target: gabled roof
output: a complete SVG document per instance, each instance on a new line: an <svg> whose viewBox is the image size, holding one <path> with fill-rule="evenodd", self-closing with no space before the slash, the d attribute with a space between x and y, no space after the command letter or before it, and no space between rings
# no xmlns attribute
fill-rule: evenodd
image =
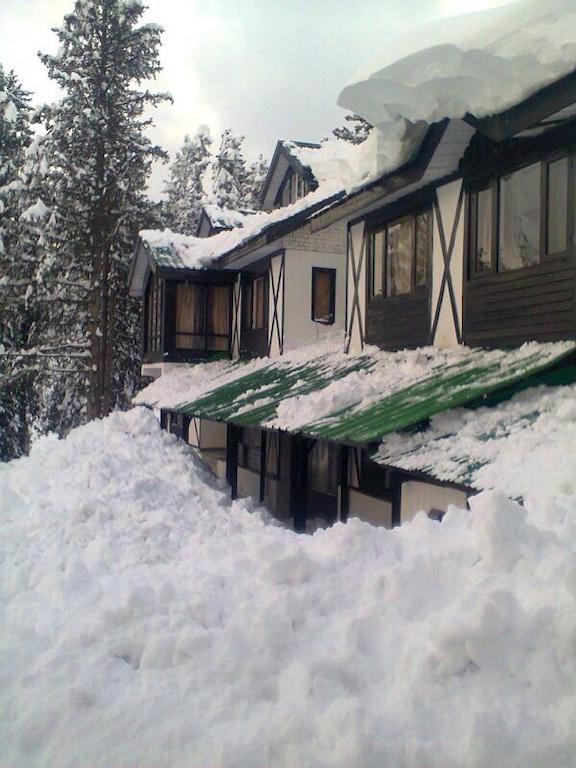
<svg viewBox="0 0 576 768"><path fill-rule="evenodd" d="M260 198L262 207L266 211L272 208L280 187L290 167L295 172L314 189L320 180L315 176L310 163L310 150L315 151L320 150L321 145L316 143L297 141L278 140L265 180L262 187ZM308 150L308 154L303 157L300 150Z"/></svg>

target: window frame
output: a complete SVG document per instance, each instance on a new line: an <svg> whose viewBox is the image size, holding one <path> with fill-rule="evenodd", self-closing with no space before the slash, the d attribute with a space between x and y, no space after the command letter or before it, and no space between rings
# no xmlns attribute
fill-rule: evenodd
<svg viewBox="0 0 576 768"><path fill-rule="evenodd" d="M377 226L373 226L368 229L366 250L367 258L367 284L366 293L368 301L381 300L398 300L423 290L429 290L431 284L433 239L433 209L430 204L417 209L389 219ZM390 294L388 283L388 229L409 220L411 224L412 248L410 267L410 290L402 293ZM428 237L426 259L426 279L424 283L416 284L416 263L418 248L418 235L417 220L426 215L429 220ZM376 241L376 235L383 233L382 244L381 291L377 294L374 289L374 245Z"/></svg>
<svg viewBox="0 0 576 768"><path fill-rule="evenodd" d="M336 290L337 268L317 267L313 266L311 270L311 318L312 322L319 323L325 325L333 325L335 322L336 296ZM327 274L330 279L329 310L329 315L327 320L316 316L316 298L317 290L316 279L321 274Z"/></svg>
<svg viewBox="0 0 576 768"><path fill-rule="evenodd" d="M503 274L514 274L536 269L548 261L566 258L574 253L574 241L576 222L575 200L576 164L573 152L561 149L531 158L521 164L503 168L494 176L468 185L466 197L467 204L466 227L466 272L468 281ZM504 177L521 171L527 167L539 165L540 175L539 255L538 262L513 269L501 269L500 238L501 182ZM549 202L550 198L549 179L550 165L563 159L567 160L566 219L566 247L563 251L549 252L548 248L549 226ZM478 270L477 265L477 193L488 188L491 193L491 242L490 269Z"/></svg>
<svg viewBox="0 0 576 768"><path fill-rule="evenodd" d="M245 276L242 289L241 326L242 331L265 331L268 327L268 304L269 300L268 293L269 287L268 283L269 277L268 272L260 272L258 273L250 273ZM262 325L256 325L255 321L256 303L256 296L255 285L260 282L262 285L262 311L263 315L262 320Z"/></svg>
<svg viewBox="0 0 576 768"><path fill-rule="evenodd" d="M179 353L188 353L192 354L196 352L216 353L220 352L229 353L231 349L232 331L232 307L233 299L231 286L197 282L190 280L175 281L174 300L174 326L173 351ZM176 326L178 314L178 285L202 287L202 301L203 333L196 333L178 331ZM217 288L226 288L228 295L228 329L226 334L214 333L210 323L213 298L213 290ZM189 347L177 345L177 337L193 337L198 338L203 337L203 345ZM217 348L209 343L209 338L227 339L226 349Z"/></svg>

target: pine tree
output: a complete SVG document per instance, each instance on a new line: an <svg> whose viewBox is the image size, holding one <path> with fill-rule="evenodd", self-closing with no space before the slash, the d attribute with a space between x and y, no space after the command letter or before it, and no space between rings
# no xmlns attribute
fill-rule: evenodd
<svg viewBox="0 0 576 768"><path fill-rule="evenodd" d="M153 159L166 157L159 147L152 145L145 132L151 121L144 112L169 97L164 94L154 94L142 87L142 83L155 77L160 68L158 53L162 28L152 24L138 25L145 9L139 0L76 0L74 11L65 17L63 28L55 30L61 45L57 56L41 55L50 77L58 83L65 95L50 113L50 128L45 143L52 197L52 213L44 244L44 254L39 280L45 298L50 297L51 309L38 333L48 345L52 339L51 360L43 380L41 420L45 428L63 432L89 417L98 417L129 401L138 376L139 305L127 296L127 274L134 237L148 211L144 190Z"/></svg>
<svg viewBox="0 0 576 768"><path fill-rule="evenodd" d="M243 151L244 136L233 136L231 129L225 129L222 134L219 148L212 162L212 190L214 203L220 207L235 210L248 206L251 195L251 188L249 182L249 176Z"/></svg>
<svg viewBox="0 0 576 768"><path fill-rule="evenodd" d="M202 208L206 201L204 186L204 179L211 159L210 150L212 142L207 129L200 129L197 135L193 138L185 136L183 145L169 169L169 179L166 185L165 192L167 196L165 206L167 225L173 230L186 234L195 235Z"/></svg>
<svg viewBox="0 0 576 768"><path fill-rule="evenodd" d="M19 203L24 183L20 177L32 136L30 124L30 93L23 88L14 72L6 73L0 64L0 319L0 461L8 460L19 456L26 452L29 440L28 419L29 398L32 391L30 377L24 374L14 375L14 363L20 349L26 345L32 321L28 303L33 267L30 263L29 254L19 249Z"/></svg>
<svg viewBox="0 0 576 768"><path fill-rule="evenodd" d="M333 134L340 139L355 144L361 144L366 140L373 126L361 117L356 115L345 115L345 121L350 124L333 130Z"/></svg>
<svg viewBox="0 0 576 768"><path fill-rule="evenodd" d="M261 153L256 160L250 165L247 182L248 192L246 203L247 207L256 210L261 209L261 199L260 199L262 188L268 172L269 164Z"/></svg>

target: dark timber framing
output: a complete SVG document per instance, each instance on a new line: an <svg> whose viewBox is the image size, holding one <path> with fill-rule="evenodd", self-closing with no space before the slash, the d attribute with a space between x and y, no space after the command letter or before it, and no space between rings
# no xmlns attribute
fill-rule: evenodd
<svg viewBox="0 0 576 768"><path fill-rule="evenodd" d="M453 281L450 267L463 208L464 194L464 185L462 185L460 191L449 243L447 243L443 219L437 195L435 195L434 208L438 228L444 266L442 279L430 335L432 341L435 338L446 288L448 289L454 327L458 344L462 343L462 333Z"/></svg>
<svg viewBox="0 0 576 768"><path fill-rule="evenodd" d="M528 340L544 342L576 337L576 257L574 212L576 203L575 181L576 177L576 120L569 124L536 137L506 140L498 144L485 137L477 136L469 147L462 163L466 189L465 244L464 248L465 272L463 299L463 342L471 346L502 347L518 346ZM546 242L547 222L547 183L543 184L541 190L540 249L539 263L498 272L499 221L498 182L503 176L536 163L541 163L541 179L545 181L547 164L562 157L568 157L567 251L548 255ZM491 189L492 221L490 267L481 272L473 268L474 246L471 228L473 196L478 189Z"/></svg>
<svg viewBox="0 0 576 768"><path fill-rule="evenodd" d="M276 331L279 354L282 355L284 347L284 311L285 307L284 303L285 281L285 250L271 255L269 272L270 276L270 290L272 302L272 318L270 323L268 343L268 355L270 355L272 350L272 342ZM280 267L276 281L274 275L272 268L272 260L280 255ZM281 313L278 308L280 298L282 296Z"/></svg>

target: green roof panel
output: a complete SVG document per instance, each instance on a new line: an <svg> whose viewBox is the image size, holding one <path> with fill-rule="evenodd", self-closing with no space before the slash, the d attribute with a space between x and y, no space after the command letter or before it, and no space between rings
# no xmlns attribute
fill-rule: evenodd
<svg viewBox="0 0 576 768"><path fill-rule="evenodd" d="M178 406L178 411L198 417L234 423L241 426L264 426L355 445L367 445L378 441L387 434L413 426L440 412L473 402L507 388L512 392L528 379L557 364L576 349L576 343L539 345L532 343L525 350L505 352L500 350L462 349L452 355L428 349L429 374L394 376L396 364L403 353L373 353L354 356L331 352L311 360L279 359L210 391L192 402ZM301 417L292 423L283 416L283 422L276 421L279 403L298 396L293 412L315 411L315 395L351 374L369 377L374 375L370 396L364 396L360 383L357 401L339 409L337 385L331 412L303 425ZM375 380L382 393L373 395Z"/></svg>

